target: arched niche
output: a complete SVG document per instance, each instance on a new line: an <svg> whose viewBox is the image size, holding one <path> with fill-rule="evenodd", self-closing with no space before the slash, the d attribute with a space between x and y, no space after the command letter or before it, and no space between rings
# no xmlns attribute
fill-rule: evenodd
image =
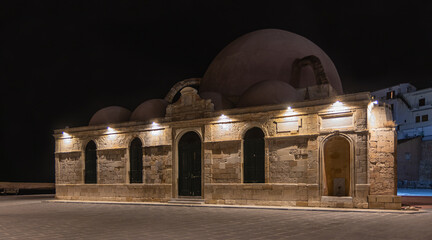
<svg viewBox="0 0 432 240"><path fill-rule="evenodd" d="M323 180L322 184L323 188L323 192L322 192L324 196L351 196L352 186L351 182L353 178L351 168L352 170L351 152L351 145L347 138L339 134L328 137L325 141L323 145Z"/></svg>

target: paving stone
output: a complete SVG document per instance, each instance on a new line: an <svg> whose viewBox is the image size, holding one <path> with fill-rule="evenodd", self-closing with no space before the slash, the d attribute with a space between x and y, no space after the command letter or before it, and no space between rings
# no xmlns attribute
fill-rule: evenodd
<svg viewBox="0 0 432 240"><path fill-rule="evenodd" d="M267 209L223 208L134 205L71 203L52 203L40 201L49 198L38 196L0 196L0 239L177 239L428 239L432 239L432 230L430 226L432 219L432 210L411 214L368 212L326 211L275 210Z"/></svg>

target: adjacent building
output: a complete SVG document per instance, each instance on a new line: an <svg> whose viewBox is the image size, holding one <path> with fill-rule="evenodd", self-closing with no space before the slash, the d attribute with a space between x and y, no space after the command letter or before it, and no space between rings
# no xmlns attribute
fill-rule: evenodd
<svg viewBox="0 0 432 240"><path fill-rule="evenodd" d="M432 88L418 90L412 85L408 83L398 85L377 91L371 93L374 99L391 105L394 119L397 125L398 153L397 151L398 171L398 187L423 188L432 188Z"/></svg>

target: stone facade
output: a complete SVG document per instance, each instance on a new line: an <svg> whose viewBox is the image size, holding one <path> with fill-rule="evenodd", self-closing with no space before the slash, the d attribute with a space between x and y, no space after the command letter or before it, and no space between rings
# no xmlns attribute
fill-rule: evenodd
<svg viewBox="0 0 432 240"><path fill-rule="evenodd" d="M400 199L396 195L395 133L389 107L372 104L369 93L351 94L293 103L289 107L285 104L229 109L215 111L210 100L201 99L194 88L184 88L178 101L168 105L166 117L154 119L154 123L144 122L131 122L56 130L54 135L56 139L56 198L61 199L132 201L153 201L166 202L179 196L179 142L184 133L195 132L201 139L201 198L208 204L238 204L325 207L388 208L395 209L400 208ZM265 181L261 183L244 183L244 140L246 132L255 126L264 133L264 169ZM331 157L338 157L338 153L328 153L325 149L326 144L336 136L346 143L346 170L338 169L334 171L346 171L347 178L331 178L336 182L345 182L338 188L345 188L347 193L342 196L328 194L330 177L326 169ZM143 144L142 171L143 183L130 183L130 142L138 137ZM85 147L91 139L97 145L97 184L84 184Z"/></svg>

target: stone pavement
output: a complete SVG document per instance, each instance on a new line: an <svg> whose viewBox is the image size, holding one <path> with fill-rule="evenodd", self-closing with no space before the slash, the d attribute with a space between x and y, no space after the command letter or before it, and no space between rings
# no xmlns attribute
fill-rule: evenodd
<svg viewBox="0 0 432 240"><path fill-rule="evenodd" d="M427 210L412 214L384 212L321 211L260 209L229 208L186 207L180 206L103 204L41 202L48 196L33 196L0 196L0 239L432 239L432 210Z"/></svg>

